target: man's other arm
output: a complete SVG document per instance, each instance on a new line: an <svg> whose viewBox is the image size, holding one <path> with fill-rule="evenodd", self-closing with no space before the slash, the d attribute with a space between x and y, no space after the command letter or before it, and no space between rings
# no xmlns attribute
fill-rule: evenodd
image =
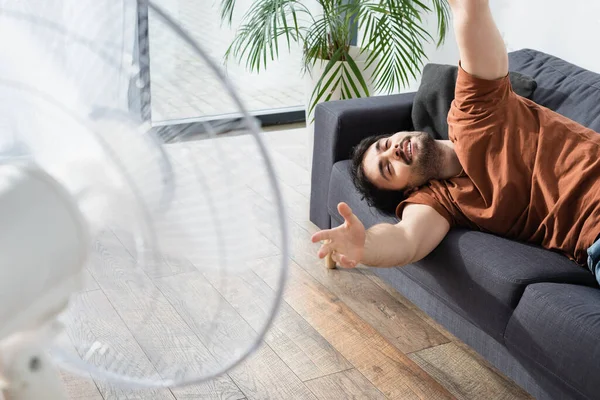
<svg viewBox="0 0 600 400"><path fill-rule="evenodd" d="M382 267L404 266L421 260L436 248L450 230L450 226L447 220L443 217L432 207L420 204L409 204L404 208L401 221L395 225L389 224L376 225L367 231L364 256L361 262L367 266Z"/></svg>
<svg viewBox="0 0 600 400"><path fill-rule="evenodd" d="M354 267L359 263L374 267L386 267L403 266L417 261L423 258L435 249L451 228L449 222L433 208L429 206L420 204L409 204L404 208L401 221L395 225L386 223L375 225L365 232L364 226L346 203L339 203L338 210L345 222L338 227L317 232L312 237L313 242L326 241L318 251L318 257L323 258L331 253L335 262L344 267Z"/></svg>
<svg viewBox="0 0 600 400"><path fill-rule="evenodd" d="M470 74L482 79L493 80L505 77L508 73L508 57L506 47L499 31L493 19L488 0L449 0L452 9L455 34L459 49L462 68Z"/></svg>

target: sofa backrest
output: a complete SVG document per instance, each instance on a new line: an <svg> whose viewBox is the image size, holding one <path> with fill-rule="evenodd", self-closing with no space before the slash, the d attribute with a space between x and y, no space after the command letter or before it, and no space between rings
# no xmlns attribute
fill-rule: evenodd
<svg viewBox="0 0 600 400"><path fill-rule="evenodd" d="M509 70L517 71L532 77L536 80L537 85L532 100L600 133L600 75L565 61L557 57L538 51L530 49L523 49L509 53Z"/></svg>

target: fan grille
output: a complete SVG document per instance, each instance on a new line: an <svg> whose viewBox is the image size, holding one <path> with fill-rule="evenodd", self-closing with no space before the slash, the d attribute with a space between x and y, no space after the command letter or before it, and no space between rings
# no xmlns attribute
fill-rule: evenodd
<svg viewBox="0 0 600 400"><path fill-rule="evenodd" d="M13 42L1 41L6 62L0 69L1 132L0 151L3 157L27 157L48 172L72 194L88 222L93 238L89 262L84 268L85 288L73 296L69 309L60 317L66 328L50 351L63 367L100 381L106 380L137 387L162 387L198 384L185 390L200 394L207 385L228 385L228 379L220 377L259 347L280 303L287 269L286 221L277 179L259 129L220 70L168 15L152 3L99 1L89 2L53 2L53 19L26 8L3 5L0 24ZM159 22L166 39L213 72L206 80L221 85L220 95L228 97L239 111L228 120L200 122L194 131L168 126L154 127L149 121L150 105L148 95L150 78L162 72L148 70L148 43L134 43L144 26L132 31L131 26L145 19L144 12ZM267 256L274 281L267 284L254 271Z"/></svg>

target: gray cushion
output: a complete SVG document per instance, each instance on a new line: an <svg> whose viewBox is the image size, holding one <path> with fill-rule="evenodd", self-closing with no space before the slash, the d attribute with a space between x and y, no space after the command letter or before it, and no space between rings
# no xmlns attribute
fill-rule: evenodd
<svg viewBox="0 0 600 400"><path fill-rule="evenodd" d="M564 282L595 286L596 282L587 269L578 266L563 256L532 245L517 242L481 232L462 230L457 229L450 232L442 242L429 256L412 266L405 267L404 272L432 292L462 315L500 342L504 340L504 330L527 285L540 282Z"/></svg>
<svg viewBox="0 0 600 400"><path fill-rule="evenodd" d="M425 259L415 264L401 268L402 272L408 275L462 316L485 331L500 342L504 342L504 329L526 286L531 283L544 282L560 282L577 283L593 286L598 284L588 270L578 266L562 255L531 245L517 242L480 232L455 229L451 231L437 248ZM346 160L336 163L333 169L330 183L328 207L334 223L342 223L336 209L338 202L343 201L347 202L361 221L368 227L381 222L398 223L397 218L384 215L379 211L369 207L361 199L350 179L350 162Z"/></svg>
<svg viewBox="0 0 600 400"><path fill-rule="evenodd" d="M533 95L532 100L541 105L549 108L590 128L600 133L600 74L589 71L567 62L559 58L537 51L529 49L525 49L509 53L509 68L530 76L536 81L537 87Z"/></svg>
<svg viewBox="0 0 600 400"><path fill-rule="evenodd" d="M597 399L600 393L600 379L598 379L598 365L600 365L600 290L583 286L551 283L541 283L528 286L506 329L506 344L510 351L526 365L533 365L543 371L554 379L578 389L582 398Z"/></svg>
<svg viewBox="0 0 600 400"><path fill-rule="evenodd" d="M367 227L383 222L397 223L398 219L394 215L392 209L387 213L371 207L364 201L352 182L350 172L351 160L344 160L334 164L332 171L329 188L328 207L329 214L334 217L341 218L337 210L337 204L341 201L346 202L363 223Z"/></svg>

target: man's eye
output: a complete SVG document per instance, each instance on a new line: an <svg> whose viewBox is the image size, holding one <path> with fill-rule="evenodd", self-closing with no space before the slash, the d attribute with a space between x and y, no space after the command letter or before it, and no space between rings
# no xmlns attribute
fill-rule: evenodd
<svg viewBox="0 0 600 400"><path fill-rule="evenodd" d="M391 164L387 164L388 173L391 175L392 174L391 171Z"/></svg>
<svg viewBox="0 0 600 400"><path fill-rule="evenodd" d="M386 142L386 149L389 149L390 145L390 142L389 138Z"/></svg>

